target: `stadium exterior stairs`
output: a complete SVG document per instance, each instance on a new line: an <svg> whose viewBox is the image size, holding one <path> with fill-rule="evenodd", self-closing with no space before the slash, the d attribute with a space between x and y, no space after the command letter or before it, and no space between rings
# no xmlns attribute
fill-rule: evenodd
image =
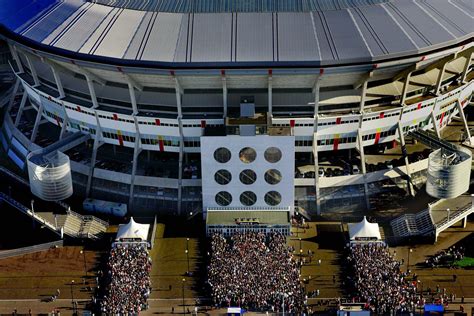
<svg viewBox="0 0 474 316"><path fill-rule="evenodd" d="M431 214L429 209L426 209L416 214L405 214L391 221L390 225L391 225L394 236L401 238L408 238L406 237L429 235L433 233L435 228Z"/></svg>

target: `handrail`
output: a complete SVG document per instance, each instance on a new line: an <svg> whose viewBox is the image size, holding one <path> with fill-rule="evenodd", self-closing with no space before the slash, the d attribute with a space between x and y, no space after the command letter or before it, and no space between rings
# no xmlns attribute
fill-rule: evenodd
<svg viewBox="0 0 474 316"><path fill-rule="evenodd" d="M0 251L0 259L10 258L11 257L23 255L37 252L49 249L53 247L62 247L63 245L63 240L58 240L60 241L55 241L36 245L25 247L14 249L2 251Z"/></svg>
<svg viewBox="0 0 474 316"><path fill-rule="evenodd" d="M2 192L0 192L0 198L18 210L34 219L40 223L44 225L57 234L60 235L60 230L50 223L25 206Z"/></svg>
<svg viewBox="0 0 474 316"><path fill-rule="evenodd" d="M449 218L446 218L437 224L436 225L436 230L438 231L442 231L448 227L451 225L449 224L460 220L458 219L467 215L464 213L469 213L474 211L473 207L471 203L470 203L452 213L452 216L449 216Z"/></svg>

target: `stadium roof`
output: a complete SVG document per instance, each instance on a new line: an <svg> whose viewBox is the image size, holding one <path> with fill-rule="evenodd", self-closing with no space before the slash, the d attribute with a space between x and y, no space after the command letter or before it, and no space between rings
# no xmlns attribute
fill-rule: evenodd
<svg viewBox="0 0 474 316"><path fill-rule="evenodd" d="M136 61L186 65L211 63L222 67L248 64L258 66L301 64L314 66L378 61L420 54L466 41L474 35L473 8L469 0L291 0L124 0L96 0L95 3L83 0L0 0L0 22L6 29L41 45L46 49L50 46L65 51L89 55Z"/></svg>

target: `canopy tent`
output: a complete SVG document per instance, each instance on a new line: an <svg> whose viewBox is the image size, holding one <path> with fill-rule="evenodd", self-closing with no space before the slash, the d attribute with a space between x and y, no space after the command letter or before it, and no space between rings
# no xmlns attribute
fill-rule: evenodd
<svg viewBox="0 0 474 316"><path fill-rule="evenodd" d="M372 223L368 222L365 215L363 219L360 223L349 223L348 226L349 231L350 241L365 240L374 240L381 241L381 236L378 223Z"/></svg>
<svg viewBox="0 0 474 316"><path fill-rule="evenodd" d="M139 239L142 241L147 241L148 233L150 226L149 224L144 224L136 223L132 217L129 222L130 223L120 225L118 231L116 238L116 240L121 240L132 239L134 240Z"/></svg>

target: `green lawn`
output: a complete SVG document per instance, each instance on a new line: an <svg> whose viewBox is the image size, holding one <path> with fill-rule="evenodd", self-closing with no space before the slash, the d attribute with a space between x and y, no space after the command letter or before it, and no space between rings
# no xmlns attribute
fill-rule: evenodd
<svg viewBox="0 0 474 316"><path fill-rule="evenodd" d="M465 268L468 267L474 267L474 258L472 257L464 257L463 259L455 262L455 265L461 267Z"/></svg>

